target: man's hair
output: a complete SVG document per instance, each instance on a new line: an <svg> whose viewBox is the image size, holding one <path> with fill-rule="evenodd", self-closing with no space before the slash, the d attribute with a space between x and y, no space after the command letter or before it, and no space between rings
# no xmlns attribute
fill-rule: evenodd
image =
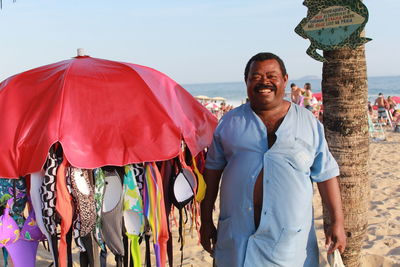
<svg viewBox="0 0 400 267"><path fill-rule="evenodd" d="M304 86L305 88L303 89L310 89L311 91L311 84L307 82L307 84L306 82Z"/></svg>
<svg viewBox="0 0 400 267"><path fill-rule="evenodd" d="M251 63L257 61L255 62L259 62L267 60L275 60L279 63L281 72L283 77L287 74L285 66L281 58L272 53L265 52L261 52L253 56L247 63L244 74L245 81L247 81L248 75L250 68Z"/></svg>
<svg viewBox="0 0 400 267"><path fill-rule="evenodd" d="M291 87L293 87L297 85L295 83L291 83L290 86Z"/></svg>

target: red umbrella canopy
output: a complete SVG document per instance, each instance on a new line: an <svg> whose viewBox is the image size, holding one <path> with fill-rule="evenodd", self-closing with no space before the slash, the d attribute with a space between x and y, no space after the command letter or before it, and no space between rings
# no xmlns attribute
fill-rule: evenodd
<svg viewBox="0 0 400 267"><path fill-rule="evenodd" d="M398 105L400 102L400 96L393 96L391 97L393 101L394 100Z"/></svg>
<svg viewBox="0 0 400 267"><path fill-rule="evenodd" d="M321 101L322 99L322 93L320 92L316 93L313 93L313 97L314 97L318 100L316 101Z"/></svg>
<svg viewBox="0 0 400 267"><path fill-rule="evenodd" d="M39 171L44 164L49 148L57 141L61 143L66 157L71 164L77 167L90 169L106 165L123 165L131 163L157 161L169 159L178 155L182 138L194 155L210 144L217 121L214 116L178 84L164 74L151 68L134 64L112 61L85 56L78 57L37 68L11 77L0 84L0 119L2 126L0 133L0 177L16 177Z"/></svg>

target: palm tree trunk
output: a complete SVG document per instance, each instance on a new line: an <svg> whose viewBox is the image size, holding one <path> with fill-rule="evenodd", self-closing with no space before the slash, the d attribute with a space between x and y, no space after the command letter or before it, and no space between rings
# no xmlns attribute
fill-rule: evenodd
<svg viewBox="0 0 400 267"><path fill-rule="evenodd" d="M343 255L344 263L347 267L361 267L361 250L368 224L367 215L369 201L370 185L367 166L368 162L369 142L367 112L367 101L368 91L364 45L354 50L350 49L341 49L324 52L324 57L329 61L323 64L322 87L324 110L323 118L327 142L333 155L340 166L340 177L339 181L342 197L345 220L345 228L347 236L347 247ZM327 210L324 206L324 226L326 227L330 224Z"/></svg>

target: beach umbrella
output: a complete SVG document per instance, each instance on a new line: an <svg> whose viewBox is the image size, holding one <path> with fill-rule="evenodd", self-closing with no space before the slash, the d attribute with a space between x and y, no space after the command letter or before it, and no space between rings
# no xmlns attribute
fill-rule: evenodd
<svg viewBox="0 0 400 267"><path fill-rule="evenodd" d="M2 126L0 133L0 177L16 177L39 171L45 162L49 148L56 142L60 142L66 157L72 166L91 169L106 165L125 165L131 163L160 161L170 159L178 155L183 139L194 155L201 151L210 144L217 121L214 116L178 84L164 74L151 68L134 64L94 58L87 56L79 56L74 58L33 69L11 77L0 83L0 119Z"/></svg>
<svg viewBox="0 0 400 267"><path fill-rule="evenodd" d="M393 101L394 100L398 105L400 102L400 96L393 96L391 97Z"/></svg>
<svg viewBox="0 0 400 267"><path fill-rule="evenodd" d="M197 99L200 100L210 100L210 97L203 95L199 95L194 97Z"/></svg>
<svg viewBox="0 0 400 267"><path fill-rule="evenodd" d="M322 93L320 92L316 93L314 93L311 95L317 99L317 101L322 101Z"/></svg>
<svg viewBox="0 0 400 267"><path fill-rule="evenodd" d="M216 96L218 97L213 97L212 100L219 101L226 101L226 99L222 97L220 97Z"/></svg>
<svg viewBox="0 0 400 267"><path fill-rule="evenodd" d="M207 103L203 106L210 110L217 110L221 107L220 106L213 102L209 102Z"/></svg>

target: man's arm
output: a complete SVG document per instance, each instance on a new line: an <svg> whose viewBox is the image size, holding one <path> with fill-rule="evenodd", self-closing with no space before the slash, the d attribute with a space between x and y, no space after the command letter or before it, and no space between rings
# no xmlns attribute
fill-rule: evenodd
<svg viewBox="0 0 400 267"><path fill-rule="evenodd" d="M213 221L212 215L215 202L218 194L219 188L219 184L223 170L215 170L205 169L204 175L204 179L206 184L206 191L205 196L201 203L201 220L200 235L201 243L204 249L211 254L213 254L213 246L215 245L217 237L217 233L216 228Z"/></svg>
<svg viewBox="0 0 400 267"><path fill-rule="evenodd" d="M330 230L329 228L325 233L326 237L326 246L329 246L328 253L333 253L337 248L342 253L344 252L346 245L346 237L344 229L344 218L340 193L340 190L337 178L336 177L323 182L317 183L320 194L323 202L326 206L328 208L331 222Z"/></svg>

